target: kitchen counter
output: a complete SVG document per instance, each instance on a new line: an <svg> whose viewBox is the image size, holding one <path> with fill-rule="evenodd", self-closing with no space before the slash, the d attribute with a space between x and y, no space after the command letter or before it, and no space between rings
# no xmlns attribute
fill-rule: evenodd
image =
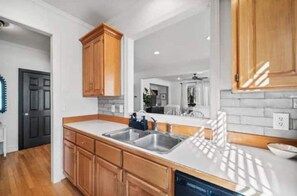
<svg viewBox="0 0 297 196"><path fill-rule="evenodd" d="M202 140L193 136L187 139L175 149L167 154L161 154L143 149L135 146L102 136L102 134L128 127L127 125L107 121L97 120L91 120L93 121L88 121L65 124L66 126L109 141L118 144L124 145L130 148L138 150L161 158L179 165L187 167L199 172L214 176L231 182L237 185L236 186L235 190L246 195L254 195L258 192L260 192L264 195L277 195L284 196L297 195L297 159L283 159L274 155L268 150L245 146L232 144L228 144L224 150L218 148L205 140Z"/></svg>

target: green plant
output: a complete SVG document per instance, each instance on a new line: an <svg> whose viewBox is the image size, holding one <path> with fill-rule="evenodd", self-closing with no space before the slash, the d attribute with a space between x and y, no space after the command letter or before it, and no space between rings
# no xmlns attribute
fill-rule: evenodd
<svg viewBox="0 0 297 196"><path fill-rule="evenodd" d="M143 103L144 103L146 107L150 107L151 106L152 96L150 91L146 88L144 88L143 97Z"/></svg>

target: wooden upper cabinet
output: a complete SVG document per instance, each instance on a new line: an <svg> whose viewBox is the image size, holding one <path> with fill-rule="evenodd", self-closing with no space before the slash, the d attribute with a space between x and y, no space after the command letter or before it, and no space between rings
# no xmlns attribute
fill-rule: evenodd
<svg viewBox="0 0 297 196"><path fill-rule="evenodd" d="M232 28L233 78L233 90L245 90L268 89L282 89L297 88L297 37L297 0L232 0Z"/></svg>
<svg viewBox="0 0 297 196"><path fill-rule="evenodd" d="M121 33L108 25L104 23L101 24L79 40L83 43L83 96L119 96L121 93L121 43L122 33Z"/></svg>
<svg viewBox="0 0 297 196"><path fill-rule="evenodd" d="M94 74L93 69L94 69L93 58L93 52L94 54L93 47L93 43L89 43L85 45L84 44L83 51L83 92L84 96L91 96L94 94L93 83Z"/></svg>

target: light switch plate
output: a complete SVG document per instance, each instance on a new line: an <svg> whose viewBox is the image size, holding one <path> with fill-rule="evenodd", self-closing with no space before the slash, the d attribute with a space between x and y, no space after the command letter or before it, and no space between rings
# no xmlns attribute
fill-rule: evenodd
<svg viewBox="0 0 297 196"><path fill-rule="evenodd" d="M123 113L123 105L119 105L119 113Z"/></svg>
<svg viewBox="0 0 297 196"><path fill-rule="evenodd" d="M289 130L289 114L287 113L273 113L273 129L284 130Z"/></svg>
<svg viewBox="0 0 297 196"><path fill-rule="evenodd" d="M111 108L111 112L114 113L115 113L115 105L112 105Z"/></svg>

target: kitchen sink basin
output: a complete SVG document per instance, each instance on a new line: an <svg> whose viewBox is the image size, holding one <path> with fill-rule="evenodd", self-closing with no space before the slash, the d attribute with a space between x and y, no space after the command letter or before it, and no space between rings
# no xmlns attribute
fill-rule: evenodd
<svg viewBox="0 0 297 196"><path fill-rule="evenodd" d="M172 150L180 143L183 141L182 139L178 137L174 137L170 135L161 133L153 133L151 134L146 136L142 138L138 139L133 142L134 145L148 150L153 151L160 153L167 153Z"/></svg>
<svg viewBox="0 0 297 196"><path fill-rule="evenodd" d="M112 132L104 134L102 135L121 141L128 142L133 141L135 140L143 137L150 134L152 132L148 131L145 131L132 128L127 128L125 129L119 130Z"/></svg>
<svg viewBox="0 0 297 196"><path fill-rule="evenodd" d="M119 130L103 134L103 136L109 137L116 140L131 144L132 145L152 151L160 153L168 153L178 146L185 138L185 137L163 133L158 132L150 130L143 131L143 130L136 129L132 128L127 128L125 129Z"/></svg>

